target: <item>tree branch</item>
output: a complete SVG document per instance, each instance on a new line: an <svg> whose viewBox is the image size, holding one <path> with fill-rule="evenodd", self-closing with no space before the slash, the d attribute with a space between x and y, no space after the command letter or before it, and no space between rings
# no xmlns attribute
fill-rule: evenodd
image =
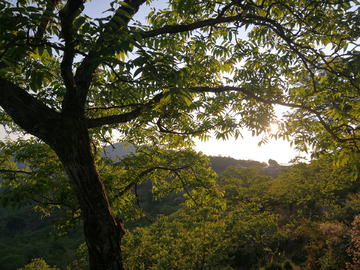
<svg viewBox="0 0 360 270"><path fill-rule="evenodd" d="M197 206L199 205L196 201L191 195L189 191L187 190L186 185L184 181L180 175L176 170L172 171L175 173L183 185L183 187L187 194L191 199Z"/></svg>
<svg viewBox="0 0 360 270"><path fill-rule="evenodd" d="M216 127L218 125L213 125L205 129L202 129L185 132L178 132L170 130L161 124L161 118L159 118L156 124L158 127L160 132L163 133L179 135L193 135L205 132L211 129Z"/></svg>
<svg viewBox="0 0 360 270"><path fill-rule="evenodd" d="M153 37L164 34L173 34L177 33L190 31L198 29L203 27L210 26L221 23L226 23L238 21L243 21L245 17L241 14L239 14L239 15L227 17L221 17L213 19L210 19L193 23L185 25L168 25L161 28L152 30L142 33L141 34L142 38L148 38Z"/></svg>
<svg viewBox="0 0 360 270"><path fill-rule="evenodd" d="M105 117L93 119L87 119L87 126L88 128L101 127L101 126L115 124L126 123L140 116L143 108L138 108L128 113L125 113L120 115L116 115Z"/></svg>
<svg viewBox="0 0 360 270"><path fill-rule="evenodd" d="M148 38L153 37L164 34L173 34L182 32L186 32L198 29L203 27L212 26L217 24L234 22L246 24L260 25L265 26L272 26L276 27L278 31L283 30L283 28L275 21L268 18L257 15L251 14L241 14L243 13L233 16L226 17L218 16L217 18L200 21L185 25L168 25L161 28L148 31L141 34L142 38Z"/></svg>
<svg viewBox="0 0 360 270"><path fill-rule="evenodd" d="M130 183L122 190L117 194L113 196L116 198L121 197L123 195L133 187L136 183L132 182Z"/></svg>
<svg viewBox="0 0 360 270"><path fill-rule="evenodd" d="M14 170L0 169L0 173L18 173L30 175L34 173L32 172L18 170Z"/></svg>
<svg viewBox="0 0 360 270"><path fill-rule="evenodd" d="M90 84L91 84L94 73L100 63L95 63L94 60L95 58L99 57L99 53L106 43L104 39L108 33L115 30L110 26L116 24L119 28L124 27L115 19L118 17L128 25L130 18L124 16L119 12L115 12L115 14L111 20L110 20L106 29L101 35L97 41L97 46L89 52L80 65L77 69L75 75L75 84L78 88L79 93L77 97L75 97L78 103L79 109L83 110L85 106L86 99ZM146 2L146 0L126 0L125 2L132 8L121 6L119 9L127 12L130 16L130 17L134 16L139 9L142 4Z"/></svg>
<svg viewBox="0 0 360 270"><path fill-rule="evenodd" d="M222 87L215 88L207 87L198 87L190 88L191 91L201 93L207 92L218 93L229 91L232 91L241 92L250 97L262 103L272 105L276 104L292 108L296 108L308 111L308 112L312 113L317 117L319 121L326 130L337 142L342 143L347 141L346 139L342 139L334 133L331 127L325 122L320 113L310 107L304 105L298 104L292 104L283 102L276 100L268 100L258 96L251 92L245 88L239 87L224 86Z"/></svg>
<svg viewBox="0 0 360 270"><path fill-rule="evenodd" d="M163 95L162 93L159 93L150 101L146 104L141 107L137 108L130 112L119 115L116 115L105 117L93 119L87 119L87 124L88 128L101 127L99 126L114 124L126 123L140 116L141 115L144 108L148 108L153 106L158 103L161 99Z"/></svg>
<svg viewBox="0 0 360 270"><path fill-rule="evenodd" d="M181 170L189 168L190 166L187 165L185 166L174 168L165 167L159 166L155 166L145 170L146 171L141 172L137 177L137 178L141 178L148 174L149 173L155 170L159 170L172 171ZM131 182L120 192L115 196L117 197L121 196L127 191L131 189L136 184L135 182Z"/></svg>
<svg viewBox="0 0 360 270"><path fill-rule="evenodd" d="M138 192L137 188L137 184L135 184L135 192L136 202L141 212L146 219L151 223L155 220L152 218L148 218L146 214L144 212L140 204L140 194Z"/></svg>
<svg viewBox="0 0 360 270"><path fill-rule="evenodd" d="M80 100L79 99L77 86L75 80L72 69L73 61L77 44L77 41L74 36L73 21L80 8L83 4L84 0L69 0L65 6L59 13L61 24L63 37L65 41L65 45L63 59L61 65L61 74L67 91L66 91L63 102L63 112L69 112L77 114L81 108L79 105Z"/></svg>
<svg viewBox="0 0 360 270"><path fill-rule="evenodd" d="M28 132L38 137L43 140L48 137L51 137L51 133L55 132L49 128L52 124L60 119L60 114L49 108L43 103L32 96L24 90L16 85L8 81L4 78L0 77L0 105L13 120L15 123Z"/></svg>

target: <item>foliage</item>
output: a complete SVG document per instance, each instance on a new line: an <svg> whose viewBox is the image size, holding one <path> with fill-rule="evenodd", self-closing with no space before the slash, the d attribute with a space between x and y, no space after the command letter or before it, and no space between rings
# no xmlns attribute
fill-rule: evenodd
<svg viewBox="0 0 360 270"><path fill-rule="evenodd" d="M45 261L41 259L33 259L30 264L25 265L25 267L23 268L18 269L21 270L57 270L60 268L56 268L56 266L53 268L52 268L48 265L47 265Z"/></svg>
<svg viewBox="0 0 360 270"><path fill-rule="evenodd" d="M273 262L264 268L266 269L264 270L282 270L283 268L281 264L274 262Z"/></svg>
<svg viewBox="0 0 360 270"><path fill-rule="evenodd" d="M223 173L219 188L225 191L225 199L227 203L227 211L213 212L210 208L198 207L191 209L184 206L175 213L167 217L160 217L154 224L144 228L138 228L131 232L127 232L124 238L124 255L128 269L141 269L150 267L154 269L201 269L232 269L236 266L247 267L258 265L264 265L277 255L278 242L286 236L277 225L278 215L261 210L261 205L250 203L239 195L249 191L248 198L257 202L261 200L261 196L255 192L251 192L251 188L256 189L251 184L258 187L274 178L258 175L259 167L250 168L230 167ZM228 184L236 181L240 182L244 179L237 179L233 172L239 172L246 176L251 176L241 192L234 185ZM235 194L229 196L228 193Z"/></svg>
<svg viewBox="0 0 360 270"><path fill-rule="evenodd" d="M351 213L359 213L358 206L355 200L357 189L343 183L356 185L345 170L339 170L326 160L317 160L307 164L301 163L283 171L276 180L257 174L261 171L257 167L252 168L230 167L222 174L219 189L225 190L226 210L216 214L217 218L206 220L211 223L206 227L215 238L207 249L209 251L225 243L227 244L214 254L223 267L241 267L246 269L263 267L271 269L293 269L293 264L286 259L294 258L294 263L300 263L295 257L303 256L306 260L301 259L308 269L340 269L345 267L345 263L349 261L346 251L350 243L349 220ZM193 247L199 247L195 250L201 253L202 247L196 246L206 242L201 235L201 223L194 223L193 220L201 221L204 217L201 212L193 211L184 208L167 218L162 218L147 228L139 228L127 234L124 239L124 244L128 265L136 269L151 267L155 269L165 269L175 267L173 261L181 263L181 268L194 269L196 261L193 256L201 258L200 254L193 255ZM294 200L294 205L290 211L283 208L288 205L288 199L283 196L278 196L278 189L282 186L281 192L292 194L292 190L297 190L298 198ZM317 194L324 188L313 188L310 180L328 183L329 192L322 195ZM354 198L345 204L338 201L348 196ZM212 259L212 267L216 267L217 263ZM309 197L303 203L300 198ZM186 239L183 235L191 235ZM349 216L343 215L346 211ZM211 258L207 257L204 263ZM188 240L192 245L186 244ZM133 249L138 252L132 253Z"/></svg>
<svg viewBox="0 0 360 270"><path fill-rule="evenodd" d="M249 160L238 160L230 157L216 156L210 156L209 159L210 159L211 167L218 175L222 174L228 167L236 166L239 165L243 167L265 167L266 165L265 163L257 162L259 161Z"/></svg>
<svg viewBox="0 0 360 270"><path fill-rule="evenodd" d="M152 181L151 189L153 199L160 199L170 192L181 192L180 196L184 196L190 199L187 203L192 204L208 204L210 200L214 201L222 196L215 187L216 183L216 174L209 168L205 168L209 165L207 157L189 150L167 152L164 149L145 147L138 148L136 154L131 154L117 161L113 161L109 158L99 156L100 152L97 152L96 162L105 186L113 213L131 220L144 216L142 209L136 203L138 199L137 186L146 181ZM34 210L40 212L45 216L52 214L58 217L54 221L57 228L69 229L76 226L80 215L78 203L69 182L59 161L52 150L47 146L36 140L32 139L25 141L20 139L2 145L0 155L3 171L2 184L5 188L0 196L3 207L10 205L15 209L36 202ZM135 185L135 189L131 193L131 188ZM41 155L36 151L41 150ZM19 163L23 168L19 169Z"/></svg>
<svg viewBox="0 0 360 270"><path fill-rule="evenodd" d="M51 148L37 140L33 139L25 140L19 139L16 141L10 141L0 144L0 154L2 174L2 182L3 190L0 194L1 202L2 207L11 206L16 209L35 203L34 210L41 213L43 217L48 216L54 211L65 218L56 225L60 228L64 226L75 226L80 214L75 195L71 189L70 184L64 173L62 165Z"/></svg>
<svg viewBox="0 0 360 270"><path fill-rule="evenodd" d="M215 212L213 206L204 205L200 206L182 204L177 212L167 216L161 215L150 225L128 230L123 238L123 250L127 269L142 269L152 267L152 269L196 269L200 267L211 269L235 269L240 267L247 269L295 269L293 265L303 263L308 269L345 269L345 263L350 263L350 236L356 240L356 229L349 230L355 214L360 213L359 203L356 189L341 183L353 183L349 174L347 181L345 170L342 182L335 186L330 176L332 171L334 179L343 175L335 168L331 169L332 164L325 160L317 160L307 164L302 163L294 166L290 169L284 169L277 179L260 175L261 171L258 167L250 168L230 167L222 174L218 189L227 191L220 200L225 200L226 208L219 208ZM281 192L291 192L295 183L299 185L298 197L309 196L313 203L302 203L293 206L291 212L288 206L286 197L277 195L278 189L282 186ZM69 265L67 269L87 269L89 264L86 244L82 244L79 248L74 261ZM334 193L330 192L326 193L328 197L318 196L319 189L311 187L310 180L323 175L329 179L328 185L334 185L331 189ZM346 203L338 203L340 198L349 198ZM318 181L326 181L319 177ZM244 181L246 175L248 181Z"/></svg>
<svg viewBox="0 0 360 270"><path fill-rule="evenodd" d="M185 208L172 215L168 218L164 217L157 219L156 223L147 228L140 228L128 233L124 239L124 256L126 260L127 269L139 269L151 267L153 269L200 269L230 269L226 262L229 258L226 252L231 245L230 241L223 238L222 235L227 234L225 223L219 219L219 215L214 214L207 211L200 213L195 210L189 210Z"/></svg>
<svg viewBox="0 0 360 270"><path fill-rule="evenodd" d="M73 260L77 248L84 240L83 234L80 230L74 231L69 231L66 238L61 238L53 239L52 236L59 233L51 224L51 217L41 218L41 213L34 213L30 205L14 211L10 208L0 208L0 251L2 255L0 259L1 270L15 270L22 267L27 264L33 259L38 258L43 258L49 265L57 265L58 268L63 269ZM8 222L15 218L21 218L25 223L26 227L21 230L11 230L6 226Z"/></svg>
<svg viewBox="0 0 360 270"><path fill-rule="evenodd" d="M67 270L75 270L88 269L89 267L89 258L86 245L85 243L84 243L80 245L76 253L76 260L73 261L67 268Z"/></svg>
<svg viewBox="0 0 360 270"><path fill-rule="evenodd" d="M268 186L274 181L273 177L261 175L258 173L264 173L263 169L259 167L244 168L240 166L234 166L229 168L222 174L221 181L221 185L225 192L225 196L231 203L242 202L262 202L265 196L268 190Z"/></svg>
<svg viewBox="0 0 360 270"><path fill-rule="evenodd" d="M270 159L269 158L268 163L270 166L279 166L278 162L276 160Z"/></svg>
<svg viewBox="0 0 360 270"><path fill-rule="evenodd" d="M343 201L349 193L356 192L359 187L357 182L353 178L349 177L350 173L349 168L339 168L333 165L332 161L328 159L313 160L310 164L303 163L299 163L286 170L277 178L276 187L273 192L275 196L275 200L279 201L285 207L292 211L295 206L302 206L303 213L309 217L317 212L317 216L326 207L326 214L331 217L332 212L343 205Z"/></svg>
<svg viewBox="0 0 360 270"><path fill-rule="evenodd" d="M340 169L346 167L355 181L359 168L359 63L360 11L358 1L256 1L204 1L170 0L167 7L156 9L153 1L112 1L103 13L94 18L85 15L84 1L77 0L61 1L10 1L0 0L0 122L11 133L30 134L39 139L1 142L1 171L5 187L1 200L2 205L21 207L37 200L36 210L48 215L61 207L60 228L74 227L83 219L91 269L110 268L123 269L120 245L123 229L119 217L136 218L144 214L133 205L137 202L137 186L147 179L153 180L153 195L160 198L170 191L184 191L188 205L223 210L222 193L216 189L214 173L206 169L207 162L203 156L190 150L196 137L206 141L212 133L216 139L239 138L244 128L263 136L261 143L267 142L269 136L291 140L300 151L312 149L314 158L331 156ZM314 205L329 205L339 195L339 184L350 180L339 171L339 182L333 176L328 189L325 181L315 181L316 169L311 174L297 179L289 173L298 190L310 184L310 197L293 189L270 197L268 187L273 185L270 180L254 184L251 196L245 195L246 183L228 183L228 194L237 197L241 209L251 207L263 215L269 206L298 204L303 207L307 218L311 218ZM139 152L117 162L101 157L99 151L105 144L116 140L138 146ZM134 17L145 3L153 7L147 16L147 22L136 21ZM290 111L281 119L277 119L274 105L286 106ZM279 130L275 135L270 133L271 122L279 122ZM14 161L26 163L22 169L15 166ZM264 206L255 196L267 199ZM104 254L113 254L111 259L103 258ZM242 188L237 191L232 189L238 185ZM270 221L276 217L268 214ZM324 175L330 177L328 169Z"/></svg>
<svg viewBox="0 0 360 270"><path fill-rule="evenodd" d="M110 136L113 128L117 128L127 142L184 144L189 143L187 136L173 136L179 134L193 134L205 139L209 136L206 131L214 128L216 138L227 138L232 135L239 137L241 131L236 127L247 127L257 134L268 130L268 124L276 119L271 104L281 104L297 109L289 113L290 122L283 122L278 136L286 138L294 134L294 143L304 150L311 144L318 154L324 151L335 151L339 145L344 145L337 155L343 155L356 148L357 134L357 100L354 94L357 90L358 58L357 43L359 32L358 11L356 1L342 3L301 1L256 4L257 2L232 3L202 2L193 5L188 1L170 1L168 8L152 10L148 15L148 25L138 21L127 21L123 19L131 17L125 7L115 1L107 12L124 16L118 16L98 18L97 22L79 11L74 17L73 28L78 48L72 54L82 56L74 59L76 67L80 67L84 57L96 49L97 53L91 56L90 72L93 86L89 89L85 115L92 119L133 112L141 105L146 108L136 121L114 121L114 125L94 127L90 132L95 140ZM3 42L1 46L3 66L1 73L4 78L31 92L33 96L55 110L61 111L66 90L60 70L63 55L65 38L53 41L52 37L60 37L65 30L58 15L43 1L38 1L36 6L28 5L28 1L20 1L16 7L6 1L2 1L1 33ZM156 97L160 92L162 99L154 108L145 105ZM11 128L17 129L3 112L2 123ZM238 32L244 27L248 29L247 39L243 39ZM205 20L217 17L218 21L217 28ZM204 27L197 27L196 23L204 20ZM44 26L44 20L48 20L45 30L37 25ZM39 39L31 33L38 33ZM59 3L60 10L64 5Z"/></svg>
<svg viewBox="0 0 360 270"><path fill-rule="evenodd" d="M351 262L347 262L346 265L346 269L350 270L354 270L359 268L360 262L360 254L359 250L360 246L359 243L360 237L359 233L360 233L359 227L360 223L359 224L360 217L358 216L360 215L356 216L352 224L352 227L350 231L352 246L353 247L348 248L346 251L351 258Z"/></svg>
<svg viewBox="0 0 360 270"><path fill-rule="evenodd" d="M347 226L341 223L324 223L320 225L320 229L326 238L326 248L325 255L319 259L319 264L320 262L322 268L329 269L343 269L348 259L346 252L348 246L349 240L349 230Z"/></svg>
<svg viewBox="0 0 360 270"><path fill-rule="evenodd" d="M17 218L15 217L11 219L7 222L6 227L10 230L15 230L15 231L24 229L26 226L25 221L21 218Z"/></svg>

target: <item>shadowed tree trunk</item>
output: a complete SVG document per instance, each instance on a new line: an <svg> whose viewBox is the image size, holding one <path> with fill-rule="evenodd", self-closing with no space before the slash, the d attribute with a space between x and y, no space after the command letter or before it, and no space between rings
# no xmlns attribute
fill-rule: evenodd
<svg viewBox="0 0 360 270"><path fill-rule="evenodd" d="M90 264L92 270L117 270L124 269L120 245L121 239L125 232L122 224L116 221L110 209L104 186L96 167L90 146L90 141L85 117L78 114L72 114L68 115L57 113L46 106L18 87L0 77L0 105L12 118L18 125L46 143L55 151L63 165L77 196L81 210L81 214L84 225L84 229L85 237L89 252Z"/></svg>
<svg viewBox="0 0 360 270"><path fill-rule="evenodd" d="M60 135L58 139L51 145L60 159L76 193L80 205L82 218L84 225L84 231L86 242L88 247L91 269L124 269L124 266L121 251L121 239L125 232L121 223L116 221L110 209L104 186L96 167L94 161L91 151L87 130L79 120L79 126L75 126L70 134L68 124L66 129L64 135Z"/></svg>

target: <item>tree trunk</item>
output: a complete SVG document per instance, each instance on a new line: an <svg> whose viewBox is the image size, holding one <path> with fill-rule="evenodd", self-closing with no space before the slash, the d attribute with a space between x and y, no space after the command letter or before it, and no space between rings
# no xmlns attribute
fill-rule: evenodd
<svg viewBox="0 0 360 270"><path fill-rule="evenodd" d="M3 78L0 77L0 105L16 123L26 131L39 138L49 145L57 154L65 169L66 173L72 184L78 199L84 224L84 231L89 253L90 267L91 270L123 270L124 267L121 250L121 239L125 232L122 223L116 221L110 209L104 186L96 167L91 151L86 118L81 110L74 108L69 108L69 115L56 112L37 100L24 90Z"/></svg>
<svg viewBox="0 0 360 270"><path fill-rule="evenodd" d="M125 232L122 223L116 221L110 209L104 186L96 167L93 156L91 152L89 136L84 121L76 121L75 126L72 120L60 125L65 128L52 138L45 139L55 151L62 163L76 193L79 203L84 226L84 232L89 254L90 266L90 270L119 270L124 268L121 250L121 239Z"/></svg>

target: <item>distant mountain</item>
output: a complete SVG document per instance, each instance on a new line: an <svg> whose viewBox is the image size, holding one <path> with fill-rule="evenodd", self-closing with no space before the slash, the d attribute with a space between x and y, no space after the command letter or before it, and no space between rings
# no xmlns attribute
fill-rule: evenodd
<svg viewBox="0 0 360 270"><path fill-rule="evenodd" d="M235 159L231 157L214 156L210 156L209 158L210 160L212 169L217 173L220 174L225 171L227 167L233 166L240 165L244 167L251 167L255 166L260 167L265 167L269 166L266 163L252 160L241 160Z"/></svg>
<svg viewBox="0 0 360 270"><path fill-rule="evenodd" d="M263 167L267 167L268 163L251 160L247 160L235 159L231 157L213 156L209 156L211 166L214 171L219 174L225 171L227 167L232 166L240 165L244 167L250 167L254 166ZM105 150L107 156L113 159L117 157L121 158L122 156L127 155L131 153L136 153L136 148L132 145L130 145L126 148L125 144L118 143L111 145L107 146Z"/></svg>
<svg viewBox="0 0 360 270"><path fill-rule="evenodd" d="M210 161L212 169L218 174L223 173L229 166L233 166L240 165L244 167L249 167L256 166L265 168L266 171L273 168L268 167L268 163L251 160L247 160L235 159L231 157L215 156L209 156ZM115 160L117 156L120 158L123 156L128 155L131 153L136 153L136 148L130 144L128 145L120 143L116 143L111 145L110 145L105 148L105 153L102 154L102 156L106 156L110 158ZM21 169L27 166L24 164L18 164L18 168ZM0 180L1 183L1 177Z"/></svg>
<svg viewBox="0 0 360 270"><path fill-rule="evenodd" d="M117 144L110 145L105 148L106 156L112 159L116 159L116 157L122 158L120 157L127 155L128 155L131 153L136 153L136 148L132 145L131 144L127 145L120 143L115 143ZM102 156L105 156L105 154L102 154Z"/></svg>

